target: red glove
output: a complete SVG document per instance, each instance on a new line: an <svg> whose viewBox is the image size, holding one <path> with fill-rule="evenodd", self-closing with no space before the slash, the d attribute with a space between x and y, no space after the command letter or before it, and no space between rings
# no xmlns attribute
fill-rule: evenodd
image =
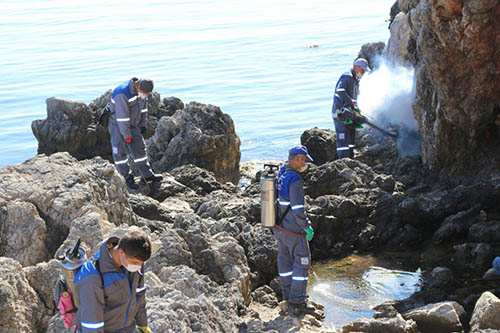
<svg viewBox="0 0 500 333"><path fill-rule="evenodd" d="M126 138L123 140L127 143L131 143L132 141L132 137L128 137L130 138Z"/></svg>

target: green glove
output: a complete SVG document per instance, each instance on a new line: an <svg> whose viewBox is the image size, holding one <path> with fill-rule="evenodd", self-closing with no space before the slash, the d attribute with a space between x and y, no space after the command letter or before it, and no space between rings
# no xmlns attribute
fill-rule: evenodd
<svg viewBox="0 0 500 333"><path fill-rule="evenodd" d="M306 239L308 242L312 240L314 236L314 231L312 227L310 225L306 230L305 228L306 235Z"/></svg>
<svg viewBox="0 0 500 333"><path fill-rule="evenodd" d="M149 327L145 326L141 327L139 326L138 328L144 333L152 333L151 329Z"/></svg>

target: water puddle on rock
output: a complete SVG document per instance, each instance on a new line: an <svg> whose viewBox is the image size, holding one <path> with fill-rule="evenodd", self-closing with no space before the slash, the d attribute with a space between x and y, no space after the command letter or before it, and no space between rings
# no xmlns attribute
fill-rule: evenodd
<svg viewBox="0 0 500 333"><path fill-rule="evenodd" d="M311 300L323 304L326 318L322 326L328 328L336 327L337 329L350 322L361 317L372 318L374 312L373 307L387 301L404 299L420 289L421 279L421 272L419 268L414 272L395 269L398 265L393 263L389 260L379 260L372 256L364 256L352 255L341 260L313 264L312 271L309 276L308 293Z"/></svg>

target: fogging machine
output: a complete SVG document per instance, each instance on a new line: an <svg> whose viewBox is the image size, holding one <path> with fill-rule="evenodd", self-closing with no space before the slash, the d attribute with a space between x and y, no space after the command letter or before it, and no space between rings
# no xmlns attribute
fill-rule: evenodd
<svg viewBox="0 0 500 333"><path fill-rule="evenodd" d="M397 134L388 131L369 121L366 117L362 115L358 112L349 107L344 107L339 110L338 115L339 119L343 121L350 120L354 123L358 125L366 124L375 129L379 131L385 135L387 135L397 140Z"/></svg>

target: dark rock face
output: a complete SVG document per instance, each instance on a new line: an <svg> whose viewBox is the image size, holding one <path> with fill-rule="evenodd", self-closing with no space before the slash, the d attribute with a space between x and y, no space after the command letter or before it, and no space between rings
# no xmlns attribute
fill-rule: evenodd
<svg viewBox="0 0 500 333"><path fill-rule="evenodd" d="M424 164L430 168L445 169L450 172L462 172L466 170L498 170L500 163L500 152L498 148L500 141L500 47L500 40L497 33L500 28L500 4L495 0L481 1L470 1L452 0L443 2L421 1L410 1L399 7L405 12L398 14L406 19L411 34L407 46L410 61L414 64L416 80L416 100L412 110L419 124L422 141L422 155Z"/></svg>
<svg viewBox="0 0 500 333"><path fill-rule="evenodd" d="M313 163L317 165L321 165L327 162L337 159L336 146L336 142L335 135L333 131L329 129L322 129L315 127L306 131L300 136L301 144L307 147L310 154L314 161Z"/></svg>
<svg viewBox="0 0 500 333"><path fill-rule="evenodd" d="M161 172L170 170L181 165L192 164L201 167L214 173L217 179L223 182L229 181L235 184L239 181L240 140L235 131L233 122L229 115L222 113L219 107L192 102L181 111L176 112L171 118L161 118L156 132L148 144L148 151L153 168Z"/></svg>
<svg viewBox="0 0 500 333"><path fill-rule="evenodd" d="M369 65L372 69L376 68L378 64L377 63L376 59L377 57L382 55L385 47L385 43L383 42L378 42L374 43L369 43L362 45L360 52L359 52L357 57L360 58L364 58L368 61Z"/></svg>
<svg viewBox="0 0 500 333"><path fill-rule="evenodd" d="M213 173L206 170L190 164L173 169L170 173L174 176L176 180L185 185L189 187L193 190L199 195L207 194L213 191L222 189L222 184L219 183L214 176Z"/></svg>
<svg viewBox="0 0 500 333"><path fill-rule="evenodd" d="M43 120L36 120L32 122L32 129L33 133L39 142L38 153L53 154L53 153L66 151L75 157L79 159L91 158L95 156L102 156L108 158L111 156L111 148L109 142L109 136L107 129L96 125L94 120L96 112L84 103L52 97L47 100L47 118Z"/></svg>

